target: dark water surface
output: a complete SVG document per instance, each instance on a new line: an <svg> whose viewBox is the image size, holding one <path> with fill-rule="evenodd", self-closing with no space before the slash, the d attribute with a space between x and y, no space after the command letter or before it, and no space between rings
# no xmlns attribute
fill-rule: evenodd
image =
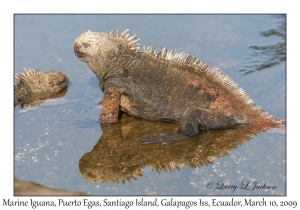
<svg viewBox="0 0 300 210"><path fill-rule="evenodd" d="M255 136L243 131L205 131L191 141L176 143L168 146L152 145L144 147L136 145L138 140L144 135L162 131L176 134L176 125L148 122L126 117L114 127L102 131L98 122L101 107L98 103L103 96L96 77L86 64L78 60L73 51L74 40L82 33L88 30L105 32L118 29L122 30L128 29L142 39L138 42L142 45L152 45L157 49L163 47L187 52L213 66L217 66L239 84L256 103L267 111L285 120L285 81L286 76L285 49L285 16L273 15L15 15L15 67L15 74L24 67L37 69L43 72L55 69L67 74L71 82L67 92L62 98L50 99L38 106L25 109L15 108L14 148L15 178L34 182L50 187L88 193L95 195L286 195L286 143L285 128L278 129L259 134ZM270 189L252 189L255 182L260 186L270 186ZM248 190L239 188L248 182ZM234 191L233 186L238 186Z"/></svg>

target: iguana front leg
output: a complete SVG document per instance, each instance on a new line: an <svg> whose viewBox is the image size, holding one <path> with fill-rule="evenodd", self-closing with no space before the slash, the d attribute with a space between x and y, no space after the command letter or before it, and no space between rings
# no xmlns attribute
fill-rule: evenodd
<svg viewBox="0 0 300 210"><path fill-rule="evenodd" d="M108 126L118 121L119 111L120 103L121 89L115 88L110 88L104 91L104 97L102 101L102 110L100 116L100 122L101 126Z"/></svg>

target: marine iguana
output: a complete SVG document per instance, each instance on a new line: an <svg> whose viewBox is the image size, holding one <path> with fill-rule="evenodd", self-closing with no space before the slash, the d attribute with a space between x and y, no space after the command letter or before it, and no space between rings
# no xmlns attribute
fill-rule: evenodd
<svg viewBox="0 0 300 210"><path fill-rule="evenodd" d="M33 102L49 98L54 97L59 93L68 87L68 83L69 81L68 77L64 74L60 72L55 70L48 72L42 73L37 70L29 69L24 68L25 73L20 73L15 75L16 80L17 78L18 83L14 85L14 106L20 105L22 109L24 105L33 103Z"/></svg>
<svg viewBox="0 0 300 210"><path fill-rule="evenodd" d="M137 43L139 39L135 36L130 36L128 29L120 34L118 29L114 35L113 31L106 33L88 31L80 35L74 42L74 54L82 61L86 63L99 79L99 84L104 93L100 118L101 126L107 126L117 122L120 110L131 115L153 121L163 121L180 123L179 135L163 135L153 136L142 140L142 143L161 142L172 140L186 140L196 135L200 129L228 129L248 125L256 125L264 129L283 126L286 122L270 114L255 104L249 96L231 79L218 68L210 66L187 53L163 48L158 52L151 46L139 48Z"/></svg>

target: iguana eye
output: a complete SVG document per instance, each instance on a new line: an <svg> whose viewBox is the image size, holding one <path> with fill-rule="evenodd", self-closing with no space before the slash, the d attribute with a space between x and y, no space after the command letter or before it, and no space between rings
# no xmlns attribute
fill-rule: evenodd
<svg viewBox="0 0 300 210"><path fill-rule="evenodd" d="M83 42L82 45L84 48L88 48L90 45L91 44L87 43Z"/></svg>

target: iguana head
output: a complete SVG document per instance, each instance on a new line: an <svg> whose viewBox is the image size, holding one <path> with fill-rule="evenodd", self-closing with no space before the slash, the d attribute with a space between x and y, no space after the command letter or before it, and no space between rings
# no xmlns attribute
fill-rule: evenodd
<svg viewBox="0 0 300 210"><path fill-rule="evenodd" d="M77 57L82 61L87 63L96 55L98 60L110 53L119 51L121 49L127 49L135 51L139 49L137 43L136 43L139 39L135 36L130 36L131 33L127 33L128 29L121 33L117 30L115 36L113 31L107 33L93 32L89 30L81 35L75 40L74 45L74 52Z"/></svg>
<svg viewBox="0 0 300 210"><path fill-rule="evenodd" d="M45 77L47 78L47 82L49 86L50 90L50 92L54 93L58 93L64 89L68 86L69 80L67 76L64 73L54 70L49 72L44 73Z"/></svg>
<svg viewBox="0 0 300 210"><path fill-rule="evenodd" d="M65 74L55 70L44 73L39 72L38 70L28 69L24 68L25 73L21 72L15 76L18 83L14 84L14 106L21 105L21 108L23 108L23 105L28 104L33 105L42 103L44 99L60 97L65 94L68 86L69 80Z"/></svg>
<svg viewBox="0 0 300 210"><path fill-rule="evenodd" d="M102 35L104 33L91 32L93 31L88 30L88 31L82 34L75 40L74 45L74 52L75 54L81 61L88 62L90 58L91 58L97 54L98 50L100 50L100 46L107 41L106 37Z"/></svg>
<svg viewBox="0 0 300 210"><path fill-rule="evenodd" d="M52 95L58 93L64 89L68 86L69 80L67 76L63 73L56 70L51 71L43 73L39 72L38 70L28 69L24 68L25 73L21 73L21 72L15 76L19 84L15 84L16 88L18 86L24 86L24 84L29 88L30 88L32 93L37 93L35 94L41 93L46 91L49 95Z"/></svg>

